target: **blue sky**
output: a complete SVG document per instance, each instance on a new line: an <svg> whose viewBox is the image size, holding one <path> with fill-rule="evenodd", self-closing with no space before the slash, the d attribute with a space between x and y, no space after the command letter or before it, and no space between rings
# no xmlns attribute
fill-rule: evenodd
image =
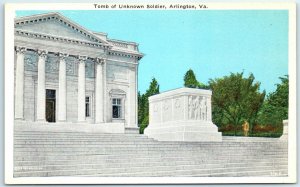
<svg viewBox="0 0 300 187"><path fill-rule="evenodd" d="M277 78L288 74L288 12L283 10L210 10L198 11L192 10L179 11L175 10L169 11L142 11L138 10L130 11L109 11L91 10L89 11L59 11L60 13L86 28L90 30L108 33L109 38L138 42L140 51L145 54L144 58L140 61L139 69L138 86L140 93L144 93L153 77L157 79L160 85L160 91L165 91L183 86L183 76L188 69L193 69L198 80L203 83L207 83L211 79L217 78L234 73L243 71L246 77L252 71L257 81L261 82L261 90L265 89L268 93L274 91L276 88L275 84L281 81ZM38 13L43 13L46 11L17 11L15 15L20 16L30 15Z"/></svg>

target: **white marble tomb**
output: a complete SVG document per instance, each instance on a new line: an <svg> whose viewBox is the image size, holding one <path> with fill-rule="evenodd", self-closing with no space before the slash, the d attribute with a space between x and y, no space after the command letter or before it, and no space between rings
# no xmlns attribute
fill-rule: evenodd
<svg viewBox="0 0 300 187"><path fill-rule="evenodd" d="M222 141L222 134L218 130L217 126L212 123L211 98L212 92L209 90L186 88L180 88L149 97L149 124L144 132L147 136L160 141Z"/></svg>

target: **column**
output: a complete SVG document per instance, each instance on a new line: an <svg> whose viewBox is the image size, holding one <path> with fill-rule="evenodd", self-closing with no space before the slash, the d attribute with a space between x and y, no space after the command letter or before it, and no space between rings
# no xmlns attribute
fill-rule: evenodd
<svg viewBox="0 0 300 187"><path fill-rule="evenodd" d="M66 120L66 63L65 58L69 55L65 54L59 53L59 82L58 105L58 121L61 122L65 122Z"/></svg>
<svg viewBox="0 0 300 187"><path fill-rule="evenodd" d="M137 127L136 118L136 110L135 112L136 106L135 107L136 101L136 80L135 75L136 77L135 70L136 72L136 68L135 66L133 67L129 67L128 71L129 75L129 84L128 99L128 104L127 108L128 114L128 122L127 127Z"/></svg>
<svg viewBox="0 0 300 187"><path fill-rule="evenodd" d="M85 63L87 59L87 57L85 56L79 56L78 63L78 122L85 122Z"/></svg>
<svg viewBox="0 0 300 187"><path fill-rule="evenodd" d="M37 95L37 109L36 107L37 113L36 111L37 117L37 121L46 121L46 117L45 119L46 113L45 115L46 109L46 99L45 80L45 63L47 56L47 52L45 51L38 50L39 59L38 60L38 76Z"/></svg>
<svg viewBox="0 0 300 187"><path fill-rule="evenodd" d="M26 49L21 47L17 47L16 50L16 56L17 54L16 61L16 71L15 96L15 119L23 120L24 118L24 56Z"/></svg>
<svg viewBox="0 0 300 187"><path fill-rule="evenodd" d="M104 107L104 102L103 91L104 93L103 86L103 64L105 63L105 59L101 59L97 58L96 61L96 77L95 94L95 123L103 123L104 121L104 115L103 111Z"/></svg>
<svg viewBox="0 0 300 187"><path fill-rule="evenodd" d="M107 60L105 60L105 63L103 65L103 81L104 79L103 87L104 103L103 101L104 105L103 107L104 113L103 111L104 115L104 122L107 122L107 112L112 112L110 111L112 110L108 111L107 107L108 109L107 104L108 106L107 102L108 98L107 100L107 92L106 77L106 72L107 64Z"/></svg>

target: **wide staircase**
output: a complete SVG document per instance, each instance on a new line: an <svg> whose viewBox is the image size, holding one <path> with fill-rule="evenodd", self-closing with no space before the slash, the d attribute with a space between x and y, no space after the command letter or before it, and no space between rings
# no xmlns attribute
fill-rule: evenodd
<svg viewBox="0 0 300 187"><path fill-rule="evenodd" d="M288 176L288 158L287 143L274 138L246 138L224 137L222 142L159 142L149 138L144 135L134 134L105 134L82 132L66 132L34 131L19 130L14 132L14 177L41 177L64 176L96 176L103 177L107 176L126 177L166 177L185 176L204 177L210 176L217 177L268 176Z"/></svg>

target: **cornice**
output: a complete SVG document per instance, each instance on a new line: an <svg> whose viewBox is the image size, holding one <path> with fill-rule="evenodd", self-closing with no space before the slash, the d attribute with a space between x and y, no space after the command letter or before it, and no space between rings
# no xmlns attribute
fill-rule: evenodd
<svg viewBox="0 0 300 187"><path fill-rule="evenodd" d="M18 25L30 24L32 23L43 22L51 20L56 20L63 24L64 24L69 27L75 31L80 33L93 40L96 42L102 43L108 45L110 44L96 35L92 32L84 28L73 21L70 20L61 14L56 12L51 12L53 13L40 14L18 18L15 19L15 26Z"/></svg>
<svg viewBox="0 0 300 187"><path fill-rule="evenodd" d="M15 29L15 35L23 36L31 38L41 39L44 40L60 42L68 44L74 44L87 46L99 48L109 49L111 46L103 44L96 42L92 42L76 39L64 37L52 35L28 31L23 30L19 29Z"/></svg>
<svg viewBox="0 0 300 187"><path fill-rule="evenodd" d="M108 52L109 55L118 56L131 58L135 58L139 60L144 56L142 53L137 53L129 51L123 51L111 49L109 49Z"/></svg>
<svg viewBox="0 0 300 187"><path fill-rule="evenodd" d="M59 42L67 44L71 44L100 48L107 50L110 55L120 56L125 57L134 58L139 60L145 55L138 52L138 44L134 42L129 42L120 40L110 39L105 40L96 35L95 33L88 30L79 25L57 12L53 12L51 13L41 14L16 18L15 21L15 26L17 25L30 24L40 22L45 22L51 20L55 20L60 22L64 24L72 29L77 32L84 35L95 42L58 36L41 33L29 31L24 30L15 28L15 35L23 36L31 38L35 38L44 40L53 41ZM135 48L130 50L129 46L133 46Z"/></svg>

